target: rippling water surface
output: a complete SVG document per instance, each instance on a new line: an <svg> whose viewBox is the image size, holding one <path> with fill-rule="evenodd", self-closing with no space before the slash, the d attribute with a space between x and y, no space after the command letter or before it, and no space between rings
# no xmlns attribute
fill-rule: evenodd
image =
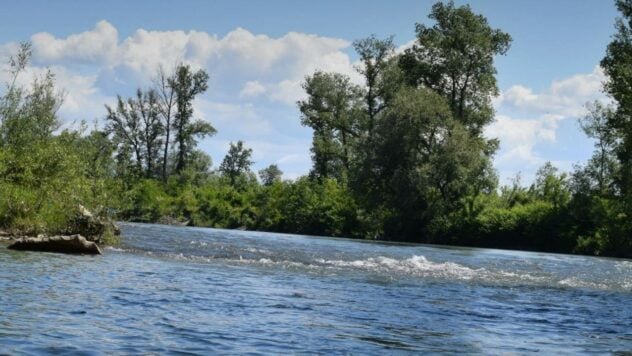
<svg viewBox="0 0 632 356"><path fill-rule="evenodd" d="M0 244L0 353L28 353L138 354L143 353L302 353L307 352L369 354L438 352L499 354L548 353L615 353L632 351L632 261L611 259L508 251L387 244L264 233L134 224L123 224L123 244L118 248L106 248L103 256L96 257L10 251Z"/></svg>

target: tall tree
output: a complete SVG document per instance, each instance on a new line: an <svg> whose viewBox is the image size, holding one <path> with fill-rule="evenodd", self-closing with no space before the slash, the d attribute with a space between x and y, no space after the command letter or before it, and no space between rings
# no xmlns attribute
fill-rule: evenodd
<svg viewBox="0 0 632 356"><path fill-rule="evenodd" d="M125 100L119 95L116 108L106 107L108 112L106 130L113 135L114 141L119 148L119 159L125 159L125 152L132 152L134 156L134 166L135 174L153 178L157 173L155 169L158 164L159 151L162 146L162 136L164 128L159 117L158 97L154 90L144 91L138 89L135 97Z"/></svg>
<svg viewBox="0 0 632 356"><path fill-rule="evenodd" d="M6 84L5 94L2 99L0 110L0 124L4 127L7 120L16 115L18 109L23 98L24 92L24 88L15 85L19 75L25 70L32 55L32 44L29 42L22 42L18 51L15 55L10 56L9 61L9 67L10 79ZM6 139L6 133L2 132L2 144Z"/></svg>
<svg viewBox="0 0 632 356"><path fill-rule="evenodd" d="M137 91L137 98L136 102L137 108L140 114L143 129L142 136L142 141L144 145L144 152L146 165L145 176L151 178L159 176L157 169L159 162L159 155L162 145L162 136L164 131L164 127L160 118L160 110L158 102L158 96L156 91L152 89L146 92Z"/></svg>
<svg viewBox="0 0 632 356"><path fill-rule="evenodd" d="M196 139L202 138L217 133L215 129L209 122L193 119L193 101L196 96L206 91L208 87L208 74L203 70L199 70L195 72L187 65L179 65L173 77L169 79L168 83L175 93L177 108L172 125L175 132L175 141L178 146L175 167L176 172L179 173L186 167L189 158L196 146Z"/></svg>
<svg viewBox="0 0 632 356"><path fill-rule="evenodd" d="M154 85L158 94L159 107L159 111L162 118L162 125L164 129L163 151L162 164L162 177L163 181L166 181L168 177L168 172L169 152L171 140L171 132L173 116L176 109L176 96L173 87L170 85L171 79L165 72L164 68L161 66L158 71L157 77L154 80Z"/></svg>
<svg viewBox="0 0 632 356"><path fill-rule="evenodd" d="M415 86L422 86L435 90L447 99L455 119L461 122L472 134L479 135L482 131L484 126L493 120L493 108L490 100L499 93L495 77L494 56L506 54L512 41L510 35L498 29L491 28L484 16L475 14L468 5L455 7L453 0L446 3L440 1L433 6L429 18L436 22L431 28L424 24L416 24L417 40L413 47L405 51L400 60L400 66L404 70L408 83Z"/></svg>
<svg viewBox="0 0 632 356"><path fill-rule="evenodd" d="M469 134L462 124L455 120L445 99L434 91L424 88L409 88L401 90L377 122L372 166L373 175L368 177L370 188L366 190L373 197L368 203L375 206L382 204L386 212L385 233L389 236L419 241L429 241L431 222L459 208L463 198L468 195L491 191L495 185L495 178L490 162L484 154L485 141Z"/></svg>
<svg viewBox="0 0 632 356"><path fill-rule="evenodd" d="M362 64L357 70L364 76L366 89L365 96L365 102L368 119L367 128L368 136L368 140L371 141L376 116L385 108L383 75L388 65L388 59L394 52L393 36L385 39L379 39L373 35L371 36L354 42L354 48L359 55Z"/></svg>
<svg viewBox="0 0 632 356"><path fill-rule="evenodd" d="M117 147L117 158L119 167L123 167L120 171L130 169L133 175L140 175L143 171L143 155L142 132L140 116L136 110L136 106L134 98L123 99L121 96L117 96L117 103L115 108L106 105L107 114L106 119L107 120L106 129L108 133L113 135L113 141ZM128 161L130 152L133 156L133 161Z"/></svg>
<svg viewBox="0 0 632 356"><path fill-rule="evenodd" d="M616 0L616 6L622 16L616 20L616 32L607 48L606 55L600 63L607 77L604 87L605 91L616 101L616 114L611 116L608 121L609 128L616 131L620 137L621 141L616 150L620 166L619 174L615 178L629 209L632 208L632 0Z"/></svg>
<svg viewBox="0 0 632 356"><path fill-rule="evenodd" d="M235 185L239 178L250 172L250 168L254 162L251 159L252 153L252 149L245 147L243 142L241 140L234 144L231 141L229 150L222 162L219 169L223 176L229 178L231 185Z"/></svg>
<svg viewBox="0 0 632 356"><path fill-rule="evenodd" d="M593 156L589 161L585 168L585 172L592 182L588 183L602 196L613 196L615 191L614 180L618 171L618 166L615 152L618 141L618 131L612 130L609 125L613 120L613 116L616 115L614 108L596 101L588 105L588 114L580 120L580 126L587 136L595 140L595 151Z"/></svg>
<svg viewBox="0 0 632 356"><path fill-rule="evenodd" d="M362 91L358 86L351 83L349 77L336 73L315 72L312 76L307 77L303 85L308 98L297 103L301 112L301 123L313 129L314 133L312 148L314 167L312 175L318 178L336 178L340 180L347 175L357 140L361 131L361 119L363 115L361 109L361 103Z"/></svg>

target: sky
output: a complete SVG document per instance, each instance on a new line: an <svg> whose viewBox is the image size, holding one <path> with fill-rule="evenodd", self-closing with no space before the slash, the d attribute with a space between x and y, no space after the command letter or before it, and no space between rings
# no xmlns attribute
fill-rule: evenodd
<svg viewBox="0 0 632 356"><path fill-rule="evenodd" d="M317 70L341 72L350 76L355 83L363 82L356 71L357 57L352 48L352 41L374 34L382 38L392 35L397 46L405 47L413 42L415 23L433 24L427 17L434 0L387 0L303 1L290 0L136 1L5 0L0 15L0 58L7 58L21 41L30 40L33 45L32 66L23 78L24 82L50 67L66 96L58 115L66 126L74 125L82 120L104 122L106 104L113 104L117 95L130 96L137 87L148 87L160 64L168 68L180 60L207 71L210 75L209 90L197 99L194 105L196 117L211 122L219 133L201 142L199 147L211 155L215 168L220 164L231 142L242 140L253 149L254 170L275 163L284 171L285 178L293 179L308 172L311 166L310 152L311 130L301 126L296 101L304 97L300 84L306 76ZM538 168L548 160L565 172L584 162L592 155L593 143L581 132L577 120L585 114L585 104L592 100L608 100L600 91L605 77L598 66L612 35L617 14L613 0L473 0L455 1L457 5L469 4L475 12L486 16L491 26L509 33L514 40L507 55L495 58L500 95L494 99L497 119L485 131L486 136L500 139L501 147L493 160L502 184L508 184L519 174L524 184L531 182ZM0 80L7 80L6 61L2 61Z"/></svg>

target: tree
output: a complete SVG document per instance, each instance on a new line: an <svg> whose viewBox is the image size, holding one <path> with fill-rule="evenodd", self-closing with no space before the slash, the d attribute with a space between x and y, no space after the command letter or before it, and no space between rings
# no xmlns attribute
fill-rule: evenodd
<svg viewBox="0 0 632 356"><path fill-rule="evenodd" d="M313 129L314 133L312 148L314 167L311 175L318 178L335 178L341 181L347 175L354 150L361 131L361 120L362 114L360 105L362 90L357 86L351 83L349 77L336 73L317 72L307 78L303 84L308 99L297 102L301 113L301 123Z"/></svg>
<svg viewBox="0 0 632 356"><path fill-rule="evenodd" d="M373 188L367 190L373 197L367 205L383 204L386 212L385 233L389 236L419 241L431 241L431 222L459 208L465 196L492 191L496 181L490 162L484 152L486 144L484 140L474 137L457 121L453 119L449 106L444 98L434 91L424 88L407 88L399 92L377 123L372 166L373 174L366 184Z"/></svg>
<svg viewBox="0 0 632 356"><path fill-rule="evenodd" d="M238 141L237 144L230 143L230 147L228 152L221 164L219 170L223 175L229 179L231 185L235 185L239 177L240 177L250 172L250 168L253 163L251 159L252 153L252 149L245 147L242 141Z"/></svg>
<svg viewBox="0 0 632 356"><path fill-rule="evenodd" d="M406 50L399 62L409 84L415 86L422 86L436 91L447 99L455 119L459 121L474 135L480 135L484 126L493 120L493 109L490 99L498 94L498 90L495 77L494 56L503 55L508 51L511 41L510 35L498 29L492 29L483 15L474 14L469 6L455 7L454 1L435 3L429 18L437 22L431 27L421 24L416 24L417 41L412 48Z"/></svg>
<svg viewBox="0 0 632 356"><path fill-rule="evenodd" d="M9 73L11 74L11 78L6 84L6 88L0 109L0 123L4 129L8 120L16 114L24 95L24 89L16 85L17 78L25 69L32 54L32 44L29 42L22 42L18 51L15 55L10 56L9 61ZM2 136L2 143L5 143L7 139L7 134L3 129Z"/></svg>
<svg viewBox="0 0 632 356"><path fill-rule="evenodd" d="M164 127L160 119L160 108L158 102L158 97L156 91L152 89L143 93L139 90L137 93L137 98L136 102L137 108L140 114L143 132L142 133L142 140L144 147L144 153L146 165L145 176L151 178L159 176L157 168L159 164L159 154L162 144L162 136L164 132Z"/></svg>
<svg viewBox="0 0 632 356"><path fill-rule="evenodd" d="M113 135L113 140L117 148L118 153L117 158L120 165L130 166L138 176L142 171L143 160L141 136L141 125L140 118L134 110L135 106L133 103L134 99L130 97L127 101L118 95L116 108L112 108L106 105L107 114L106 118L107 122L106 127L107 132ZM128 158L128 152L134 155L134 163L130 162L126 162Z"/></svg>
<svg viewBox="0 0 632 356"><path fill-rule="evenodd" d="M18 77L26 68L31 56L31 46L30 42L23 42L16 55L9 57L9 71L12 76L6 86L6 91L0 107L0 144L10 146L14 149L27 150L34 143L49 139L55 130L59 129L59 122L56 114L63 100L63 94L55 90L54 83L55 75L48 69L43 76L34 79L29 90L16 85Z"/></svg>
<svg viewBox="0 0 632 356"><path fill-rule="evenodd" d="M606 55L600 63L608 80L604 84L605 91L616 101L616 113L608 118L608 127L619 135L621 142L617 144L616 151L620 166L619 174L615 178L624 200L628 203L628 208L632 208L632 68L632 0L616 0L616 5L622 16L616 20L616 32L607 48Z"/></svg>
<svg viewBox="0 0 632 356"><path fill-rule="evenodd" d="M268 186L281 181L283 173L276 164L272 164L267 167L259 171L259 176L261 180L263 185Z"/></svg>
<svg viewBox="0 0 632 356"><path fill-rule="evenodd" d="M164 131L159 115L158 99L155 91L151 90L144 92L138 88L135 98L124 99L118 95L116 108L112 108L106 105L107 113L107 121L106 130L113 135L113 139L118 148L120 164L128 165L124 160L128 158L126 152L132 152L135 161L129 163L134 167L134 175L143 175L148 178L153 176L157 173L155 169L158 165L157 161L162 143L162 135Z"/></svg>
<svg viewBox="0 0 632 356"><path fill-rule="evenodd" d="M158 71L157 77L153 80L158 94L159 106L159 110L162 120L162 125L164 129L164 143L162 163L162 178L166 183L168 176L167 168L168 166L169 151L171 140L171 132L173 116L176 109L176 98L174 88L169 84L173 79L166 74L162 66L161 66Z"/></svg>
<svg viewBox="0 0 632 356"><path fill-rule="evenodd" d="M20 86L17 79L26 70L30 56L31 46L24 42L16 55L9 60L9 70L11 74L4 93L0 98L0 197L0 228L24 234L53 233L67 232L71 225L79 204L84 205L97 214L95 201L102 204L105 200L98 190L91 189L91 180L88 174L88 155L78 149L81 138L80 133L67 130L57 133L59 126L57 111L64 97L55 87L54 75L48 70L43 76L35 76L30 86Z"/></svg>
<svg viewBox="0 0 632 356"><path fill-rule="evenodd" d="M211 156L200 150L196 149L190 154L188 166L177 176L176 181L182 185L186 184L190 184L194 186L200 186L210 177L211 173L212 160Z"/></svg>
<svg viewBox="0 0 632 356"><path fill-rule="evenodd" d="M615 151L617 147L618 139L618 132L610 128L609 124L613 121L613 117L616 113L614 108L596 101L588 105L588 114L584 117L580 119L580 126L587 136L595 140L595 153L584 169L591 182L589 183L591 187L595 187L599 195L604 196L613 196L615 191L614 179L617 174L618 168Z"/></svg>
<svg viewBox="0 0 632 356"><path fill-rule="evenodd" d="M383 88L383 76L388 64L388 59L394 52L393 38L389 37L383 40L379 39L374 36L356 41L353 45L356 51L359 54L362 65L357 69L364 77L366 86L365 97L366 112L368 117L367 129L369 142L371 140L375 123L375 117L386 107L385 98L385 94Z"/></svg>
<svg viewBox="0 0 632 356"><path fill-rule="evenodd" d="M550 163L552 162L547 162L536 172L536 180L530 189L530 193L538 199L551 203L556 209L564 206L570 201L571 197L569 184L566 173L559 173L559 170Z"/></svg>
<svg viewBox="0 0 632 356"><path fill-rule="evenodd" d="M357 231L356 206L347 189L334 179L324 179L320 181L315 181L306 177L302 177L285 186L278 203L278 207L280 211L279 230L284 231L292 231L302 234L334 236L352 236Z"/></svg>
<svg viewBox="0 0 632 356"><path fill-rule="evenodd" d="M175 94L177 108L172 125L175 132L175 141L178 146L175 167L176 172L179 173L187 166L191 154L194 150L196 146L196 139L203 138L216 133L215 128L209 123L205 121L193 119L193 101L196 96L206 91L208 87L208 74L203 70L199 70L195 72L187 65L179 65L173 77L168 80L169 87L172 88Z"/></svg>

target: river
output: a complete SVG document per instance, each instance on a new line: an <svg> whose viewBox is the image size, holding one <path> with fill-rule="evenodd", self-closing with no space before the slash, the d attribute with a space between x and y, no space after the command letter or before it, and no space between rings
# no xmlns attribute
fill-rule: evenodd
<svg viewBox="0 0 632 356"><path fill-rule="evenodd" d="M104 248L104 255L97 257L13 251L0 244L0 354L188 354L265 353L378 354L461 353L508 354L541 353L615 353L632 351L632 260L497 250L380 243L351 240L254 232L122 223L123 237L120 248Z"/></svg>

